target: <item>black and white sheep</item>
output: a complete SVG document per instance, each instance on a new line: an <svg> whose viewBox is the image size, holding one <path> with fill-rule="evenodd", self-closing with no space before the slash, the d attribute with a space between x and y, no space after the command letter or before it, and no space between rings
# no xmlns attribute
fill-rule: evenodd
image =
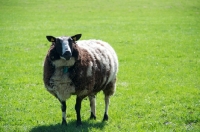
<svg viewBox="0 0 200 132"><path fill-rule="evenodd" d="M88 96L90 102L91 112L90 119L96 119L95 109L95 95L102 90L105 96L105 111L103 121L108 120L108 115L109 99L111 95L113 95L116 89L116 79L118 68L118 59L116 54L112 47L107 43L100 40L86 40L78 41L82 34L78 34L71 37L59 37L47 36L48 41L53 42L46 56L44 63L44 68L43 79L46 89L52 94L59 100L61 104L62 114L62 124L66 124L66 100L72 95L76 95L76 102L75 107L77 118L77 126L81 125L81 117L80 113L81 107L81 103L84 98Z"/></svg>

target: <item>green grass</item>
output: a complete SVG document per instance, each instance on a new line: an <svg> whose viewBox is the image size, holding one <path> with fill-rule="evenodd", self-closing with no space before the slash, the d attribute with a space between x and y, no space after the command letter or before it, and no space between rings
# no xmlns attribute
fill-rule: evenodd
<svg viewBox="0 0 200 132"><path fill-rule="evenodd" d="M119 131L191 131L195 132L200 131L200 2L197 0L179 0L175 1L171 0L156 0L152 1L146 0L110 0L104 1L100 0L70 1L63 0L59 1L49 1L37 0L33 1L19 0L7 0L0 2L0 93L1 97L0 102L0 131L29 131L33 132L46 131ZM83 126L77 129L75 124L76 116L74 108L75 100L75 96L71 97L67 102L67 116L68 126L64 127L60 125L61 121L61 112L59 102L45 90L42 80L43 68L43 61L50 44L44 36L49 35L60 36L65 35L73 35L81 32L83 35L81 39L88 39L92 38L101 39L110 43L117 52L119 60L119 69L116 94L112 97L109 112L110 119L107 123L102 123L104 108L103 93L97 95L97 121L92 121L88 120L90 114L89 101L83 100L81 113L83 122Z"/></svg>

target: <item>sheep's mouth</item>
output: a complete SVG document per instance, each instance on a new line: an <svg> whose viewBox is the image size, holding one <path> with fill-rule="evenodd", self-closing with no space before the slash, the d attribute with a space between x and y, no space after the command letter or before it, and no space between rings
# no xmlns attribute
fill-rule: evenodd
<svg viewBox="0 0 200 132"><path fill-rule="evenodd" d="M70 60L70 59L72 56L71 52L70 51L66 51L62 56L60 56L61 59Z"/></svg>

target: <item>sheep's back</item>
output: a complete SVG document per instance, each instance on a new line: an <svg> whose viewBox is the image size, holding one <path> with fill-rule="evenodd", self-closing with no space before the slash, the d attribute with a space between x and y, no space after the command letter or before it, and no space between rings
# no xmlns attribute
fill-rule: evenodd
<svg viewBox="0 0 200 132"><path fill-rule="evenodd" d="M83 40L77 42L75 49L78 53L78 59L75 64L74 67L71 68L70 73L70 77L76 87L76 91L82 92L84 91L86 92L82 93L84 96L84 93L93 92L98 92L103 89L109 84L111 83L115 83L117 73L118 69L118 61L117 56L113 48L107 43L100 40Z"/></svg>

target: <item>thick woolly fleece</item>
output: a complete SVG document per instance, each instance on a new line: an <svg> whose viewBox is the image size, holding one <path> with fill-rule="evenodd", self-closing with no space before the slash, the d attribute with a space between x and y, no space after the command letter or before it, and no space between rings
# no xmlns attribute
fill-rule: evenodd
<svg viewBox="0 0 200 132"><path fill-rule="evenodd" d="M64 101L70 97L70 95L74 94L81 98L88 96L94 95L98 92L102 90L104 91L104 94L109 96L114 94L115 90L116 77L118 69L118 61L117 56L115 52L111 46L107 43L100 40L84 40L80 41L77 41L77 43L73 45L73 51L72 56L70 60L59 59L51 62L49 57L52 51L55 47L52 45L49 50L44 63L44 73L43 78L45 86L47 90L61 101ZM66 72L66 66L68 67L67 72Z"/></svg>

